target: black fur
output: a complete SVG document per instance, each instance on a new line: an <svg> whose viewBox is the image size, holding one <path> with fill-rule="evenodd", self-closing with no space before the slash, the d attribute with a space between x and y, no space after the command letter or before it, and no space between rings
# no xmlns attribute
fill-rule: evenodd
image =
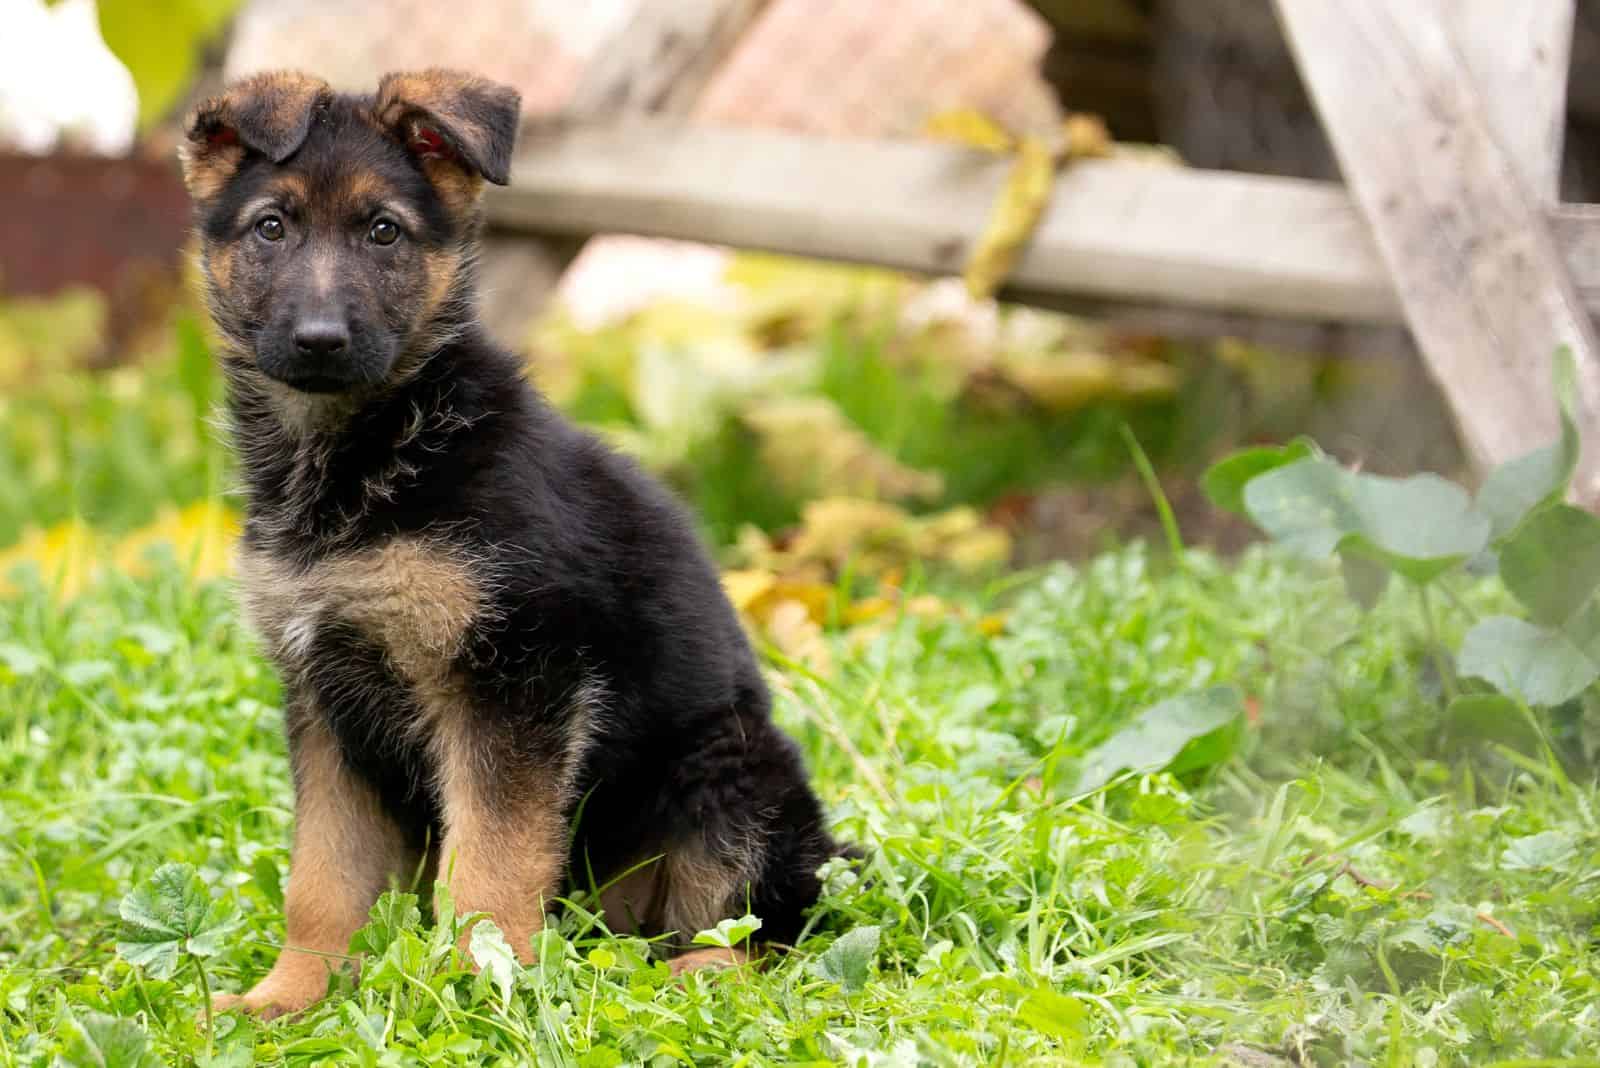
<svg viewBox="0 0 1600 1068"><path fill-rule="evenodd" d="M654 479L555 412L526 381L521 360L489 340L472 312L470 256L478 221L451 209L400 136L374 122L372 98L335 95L321 100L302 143L281 162L249 152L220 195L199 205L199 226L212 256L235 248L229 283L211 294L216 317L228 341L229 406L248 500L244 543L255 552L303 566L414 534L445 540L480 573L490 600L473 624L455 668L469 683L485 759L504 772L508 796L521 788L517 777L555 767L576 728L590 734L565 817L577 816L568 877L580 890L690 841L748 870L753 848L757 876L739 891L764 922L762 937L782 944L795 940L818 893L817 868L841 849L828 834L796 747L771 721L769 695L746 637L684 510ZM337 395L303 394L315 413L286 414L297 398L259 366L285 301L295 299L291 250L259 248L240 210L284 173L303 177L312 203L292 207L313 220L353 168L380 177L422 224L404 236L412 254L459 255L462 261L448 301L422 311L415 284L395 283L397 256L351 244L336 303L372 320L365 329L395 348L382 376L350 375ZM352 626L328 626L318 632L301 679L321 700L347 763L373 784L416 843L438 838L440 817L427 746L401 728L417 715L417 701L379 646ZM466 161L503 180L511 133L501 108L483 155Z"/></svg>

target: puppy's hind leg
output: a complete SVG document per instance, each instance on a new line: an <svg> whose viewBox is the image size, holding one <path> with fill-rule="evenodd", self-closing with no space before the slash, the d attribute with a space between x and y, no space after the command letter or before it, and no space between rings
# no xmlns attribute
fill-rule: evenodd
<svg viewBox="0 0 1600 1068"><path fill-rule="evenodd" d="M667 852L663 928L677 932L675 942L686 947L696 932L715 926L720 919L749 911L762 920L758 943L791 946L805 928L805 914L820 896L819 867L842 851L827 832L820 804L809 788L797 747L766 718L748 717L736 728L711 735L694 756L680 764L676 794L687 824L697 828ZM743 963L747 956L693 949L673 961L674 972Z"/></svg>

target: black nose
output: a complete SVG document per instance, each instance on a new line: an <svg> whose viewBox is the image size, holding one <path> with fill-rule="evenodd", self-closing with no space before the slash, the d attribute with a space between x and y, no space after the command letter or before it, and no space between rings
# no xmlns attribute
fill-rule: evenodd
<svg viewBox="0 0 1600 1068"><path fill-rule="evenodd" d="M304 356L325 358L340 355L348 348L350 339L348 328L344 323L333 320L311 320L297 325L293 335L294 344L298 353Z"/></svg>

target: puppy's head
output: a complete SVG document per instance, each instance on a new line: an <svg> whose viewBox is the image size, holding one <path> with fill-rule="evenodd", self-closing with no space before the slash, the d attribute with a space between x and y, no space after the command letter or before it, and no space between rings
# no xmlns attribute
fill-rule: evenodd
<svg viewBox="0 0 1600 1068"><path fill-rule="evenodd" d="M318 78L280 71L247 78L196 108L181 152L185 179L196 207L209 303L237 372L263 377L279 395L307 399L363 396L409 373L467 313L470 256L477 232L479 194L484 181L506 184L520 103L516 92L461 72L434 70L385 76L375 97L336 94Z"/></svg>

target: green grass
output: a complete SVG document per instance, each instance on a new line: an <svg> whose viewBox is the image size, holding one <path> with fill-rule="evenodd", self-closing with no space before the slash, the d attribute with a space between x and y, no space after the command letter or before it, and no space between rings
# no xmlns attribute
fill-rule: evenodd
<svg viewBox="0 0 1600 1068"><path fill-rule="evenodd" d="M773 668L780 720L801 740L838 829L871 852L864 871L835 873L809 939L759 971L671 982L638 941L608 937L580 903L562 911L538 966L517 976L509 1001L450 956L450 937L403 917L376 934L389 961L301 1018L264 1025L227 1017L217 1029L219 1063L477 1064L497 1058L536 1063L1202 1064L1227 1043L1248 1043L1322 1064L1591 1064L1599 1044L1600 792L1551 761L1446 743L1420 653L1421 623L1407 599L1391 597L1369 618L1347 604L1334 577L1253 553L1233 566L1193 553L1174 569L1132 549L969 595L978 606L1007 611L1005 632L989 640L963 621L910 621L870 638L835 634L838 669L825 679L788 665ZM173 568L141 582L115 581L62 608L41 588L0 606L0 1065L48 1064L61 1050L87 1064L84 1034L106 1035L106 1014L143 1033L157 1062L198 1063L206 1056L198 975L189 967L167 982L143 976L115 955L118 901L164 862L188 861L243 925L206 969L212 986L238 990L265 972L278 945L291 809L277 683L244 634L223 586L189 587ZM1233 681L1258 702L1261 718L1234 759L1204 779L1136 778L1083 798L1072 791L1079 757L1150 702L1217 681ZM1469 587L1464 606L1479 611L1493 594Z"/></svg>

